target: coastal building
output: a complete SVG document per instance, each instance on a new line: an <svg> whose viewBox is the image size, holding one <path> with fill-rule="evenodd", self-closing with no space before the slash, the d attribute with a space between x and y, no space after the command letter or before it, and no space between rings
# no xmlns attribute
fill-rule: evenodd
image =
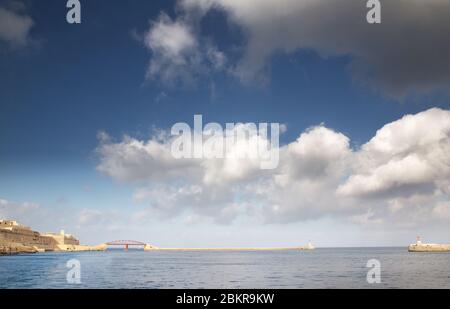
<svg viewBox="0 0 450 309"><path fill-rule="evenodd" d="M54 240L57 244L64 245L80 245L80 241L70 234L65 234L64 230L61 230L60 233L50 233L50 232L43 235L44 237L48 237L54 239Z"/></svg>
<svg viewBox="0 0 450 309"><path fill-rule="evenodd" d="M12 220L0 220L0 254L19 253L30 253L50 251L95 251L106 250L106 245L92 246L80 245L80 242L73 235L67 234L62 230L58 233L49 233L41 234L40 232L32 230L31 228L20 224L16 221Z"/></svg>
<svg viewBox="0 0 450 309"><path fill-rule="evenodd" d="M20 224L16 221L10 220L0 220L0 244L19 244L24 246L35 247L39 249L48 251L53 250L57 243L57 242L54 238L42 236L39 232L31 230L31 228Z"/></svg>

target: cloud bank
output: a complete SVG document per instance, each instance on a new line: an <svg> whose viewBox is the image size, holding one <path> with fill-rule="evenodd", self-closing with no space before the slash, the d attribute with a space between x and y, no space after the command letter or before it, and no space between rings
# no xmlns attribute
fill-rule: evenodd
<svg viewBox="0 0 450 309"><path fill-rule="evenodd" d="M184 76L189 72L200 72L199 67L215 67L203 59L209 58L207 50L201 48L202 33L199 20L214 9L224 12L230 24L239 26L245 37L242 55L236 61L228 61L226 71L237 77L244 83L266 83L270 80L269 71L271 57L276 54L292 54L300 50L313 50L325 58L333 57L348 56L352 59L349 68L354 79L363 84L367 84L388 96L402 99L408 95L433 93L437 91L450 92L450 42L447 35L450 31L450 22L447 14L450 10L450 2L446 0L433 0L429 1L411 0L382 1L382 24L367 24L366 19L366 1L352 0L343 2L338 0L284 0L280 1L262 0L241 1L237 0L178 0L175 21L162 14L159 20L152 24L147 34L146 44L153 54L148 76L157 77L165 81ZM228 58L222 51L212 57L223 66L223 59Z"/></svg>
<svg viewBox="0 0 450 309"><path fill-rule="evenodd" d="M163 218L175 217L182 215L207 218L226 224L243 217L250 217L265 223L284 222L294 222L331 217L367 224L384 224L393 223L404 225L420 224L429 220L445 221L450 215L450 111L435 108L413 115L408 115L379 129L373 138L357 149L350 148L350 138L323 125L313 127L300 134L298 139L280 148L280 163L278 168L273 170L261 170L256 160L231 158L221 159L174 159L170 154L171 137L158 135L146 141L128 137L116 142L107 138L102 139L97 149L99 158L98 171L118 181L130 184L135 188L133 198L135 202L146 206L141 214L142 218L156 214ZM250 151L241 147L227 151ZM249 142L246 147L253 147Z"/></svg>
<svg viewBox="0 0 450 309"><path fill-rule="evenodd" d="M38 204L34 203L26 202L20 203L8 201L8 200L0 198L0 218L19 218L19 219L24 217L24 215L28 215L31 212L37 212L40 208Z"/></svg>

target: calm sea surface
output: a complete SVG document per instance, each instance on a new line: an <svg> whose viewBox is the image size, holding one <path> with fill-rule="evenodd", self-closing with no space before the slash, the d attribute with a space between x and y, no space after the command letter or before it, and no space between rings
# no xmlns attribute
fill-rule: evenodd
<svg viewBox="0 0 450 309"><path fill-rule="evenodd" d="M0 288L450 288L450 253L408 253L405 248L344 248L334 249L328 248L309 252L295 251L241 252L147 252L136 250L125 252L121 250L110 250L106 252L66 253L50 253L30 255L0 256ZM65 264L71 259L80 260L81 270L81 285L67 284L66 275L69 269ZM366 265L369 259L378 259L381 264L381 284L367 284L366 277L369 269Z"/></svg>

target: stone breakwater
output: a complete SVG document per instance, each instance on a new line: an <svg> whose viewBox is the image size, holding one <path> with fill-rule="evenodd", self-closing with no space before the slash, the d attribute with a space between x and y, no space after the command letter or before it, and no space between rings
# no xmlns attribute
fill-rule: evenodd
<svg viewBox="0 0 450 309"><path fill-rule="evenodd" d="M410 252L450 252L450 245L446 244L437 244L423 243L420 236L418 236L416 242L416 243L409 245L408 250Z"/></svg>
<svg viewBox="0 0 450 309"><path fill-rule="evenodd" d="M303 250L307 251L310 250L314 250L314 247L310 246L292 247L270 248L160 248L150 245L146 245L144 248L145 251L276 251L299 250Z"/></svg>
<svg viewBox="0 0 450 309"><path fill-rule="evenodd" d="M408 251L411 252L450 252L450 245L442 244L413 244L408 247Z"/></svg>

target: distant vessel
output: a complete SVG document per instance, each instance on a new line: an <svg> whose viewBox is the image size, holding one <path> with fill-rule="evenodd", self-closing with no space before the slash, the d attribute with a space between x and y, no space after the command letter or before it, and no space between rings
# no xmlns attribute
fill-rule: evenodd
<svg viewBox="0 0 450 309"><path fill-rule="evenodd" d="M408 250L410 252L450 252L450 245L446 244L430 244L422 243L421 239L418 235L416 243L414 244L409 245Z"/></svg>

